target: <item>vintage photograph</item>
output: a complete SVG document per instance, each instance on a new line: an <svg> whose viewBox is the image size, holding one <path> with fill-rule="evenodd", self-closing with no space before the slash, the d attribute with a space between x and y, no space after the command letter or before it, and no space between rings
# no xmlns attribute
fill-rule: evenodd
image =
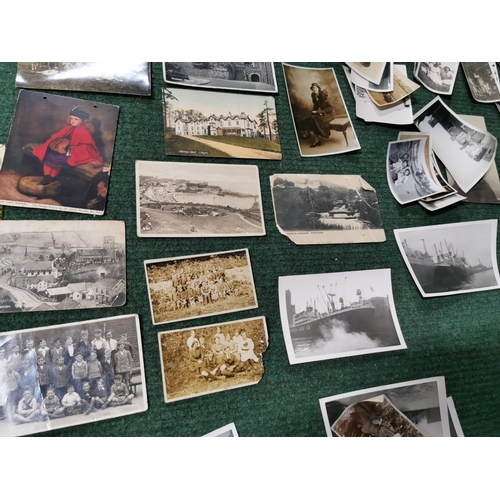
<svg viewBox="0 0 500 500"><path fill-rule="evenodd" d="M358 402L347 407L338 419L332 426L332 431L340 437L425 437L408 418L395 407L390 401L384 393L373 398Z"/></svg>
<svg viewBox="0 0 500 500"><path fill-rule="evenodd" d="M472 96L475 100L482 103L491 103L500 101L500 82L495 62L461 62Z"/></svg>
<svg viewBox="0 0 500 500"><path fill-rule="evenodd" d="M227 92L220 92L173 88L163 89L163 107L166 150L166 155L220 158L243 158L273 160L281 160L282 157L274 97L268 96L247 95Z"/></svg>
<svg viewBox="0 0 500 500"><path fill-rule="evenodd" d="M391 61L385 64L385 67L379 84L376 84L366 79L361 76L355 71L350 71L351 79L353 84L364 89L373 91L378 92L393 92L393 73L394 65Z"/></svg>
<svg viewBox="0 0 500 500"><path fill-rule="evenodd" d="M381 83L387 63L385 62L345 62L349 67L360 76L366 80L373 83L373 84L378 85Z"/></svg>
<svg viewBox="0 0 500 500"><path fill-rule="evenodd" d="M458 416L455 406L453 398L451 396L447 398L447 402L449 419L450 433L451 437L465 437Z"/></svg>
<svg viewBox="0 0 500 500"><path fill-rule="evenodd" d="M394 230L396 241L410 273L423 297L434 297L490 290L500 288L500 277L497 265L496 251L497 229L497 219L401 229Z"/></svg>
<svg viewBox="0 0 500 500"><path fill-rule="evenodd" d="M279 277L279 297L281 322L290 365L294 364L403 349L407 348L399 325L394 304L390 269L377 269L372 270Z"/></svg>
<svg viewBox="0 0 500 500"><path fill-rule="evenodd" d="M201 437L239 437L237 430L234 423L231 423L227 425L213 431Z"/></svg>
<svg viewBox="0 0 500 500"><path fill-rule="evenodd" d="M106 203L119 108L117 106L50 94L21 90L19 96L0 174L0 203L7 205L85 213L95 215L103 215Z"/></svg>
<svg viewBox="0 0 500 500"><path fill-rule="evenodd" d="M265 93L274 93L278 91L273 62L163 62L163 68L164 82L192 87L238 90Z"/></svg>
<svg viewBox="0 0 500 500"><path fill-rule="evenodd" d="M358 175L281 174L280 174L270 176L271 187L276 223L279 231L297 244L368 243L385 241L385 233L383 228L379 205L375 190Z"/></svg>
<svg viewBox="0 0 500 500"><path fill-rule="evenodd" d="M218 164L136 161L137 231L139 237L221 237L260 236L265 235L258 167L254 165L230 165Z"/></svg>
<svg viewBox="0 0 500 500"><path fill-rule="evenodd" d="M443 102L439 96L414 115L414 123L420 131L431 136L433 150L453 176L460 188L466 193L481 179L490 167L495 158L497 147L497 140L492 134L466 123L447 106Z"/></svg>
<svg viewBox="0 0 500 500"><path fill-rule="evenodd" d="M150 62L138 62L132 63L128 62L19 62L16 78L16 86L25 88L36 89L83 91L88 92L99 92L147 96L151 95L151 77Z"/></svg>
<svg viewBox="0 0 500 500"><path fill-rule="evenodd" d="M425 437L450 437L445 380L444 376L429 378L382 386L365 389L323 398L319 400L327 436L332 437L338 437L332 428L347 408L355 404L383 395L388 399L397 410L405 415ZM375 416L367 425L371 427L378 424L379 417ZM365 425L365 420L371 416L365 414L361 425Z"/></svg>
<svg viewBox="0 0 500 500"><path fill-rule="evenodd" d="M262 356L268 346L268 336L265 317L248 319L178 331L162 332L158 334L162 365L163 380L165 403L252 385L259 383L264 373L264 369Z"/></svg>
<svg viewBox="0 0 500 500"><path fill-rule="evenodd" d="M283 63L283 70L300 153L302 157L333 155L361 149L334 72L333 68L310 68L294 66Z"/></svg>
<svg viewBox="0 0 500 500"><path fill-rule="evenodd" d="M382 109L390 107L403 100L420 87L420 86L409 79L401 72L396 68L394 69L393 88L392 92L378 92L367 90L369 96L376 106Z"/></svg>
<svg viewBox="0 0 500 500"><path fill-rule="evenodd" d="M406 204L445 191L443 187L432 178L430 166L427 161L428 154L428 138L418 138L414 139L390 142L388 146L386 163L387 165L387 179L391 192L396 200L401 204Z"/></svg>
<svg viewBox="0 0 500 500"><path fill-rule="evenodd" d="M206 254L144 261L153 325L189 319L194 317L198 318L251 309L258 307L248 249Z"/></svg>
<svg viewBox="0 0 500 500"><path fill-rule="evenodd" d="M88 423L146 411L148 406L138 315L127 315L81 322L0 333L0 436L19 436Z"/></svg>
<svg viewBox="0 0 500 500"><path fill-rule="evenodd" d="M19 221L0 221L0 313L49 311L123 306L126 301L126 270L125 225L123 221Z"/></svg>
<svg viewBox="0 0 500 500"><path fill-rule="evenodd" d="M450 95L452 94L459 66L459 62L417 62L414 71L415 78L427 89L437 94Z"/></svg>

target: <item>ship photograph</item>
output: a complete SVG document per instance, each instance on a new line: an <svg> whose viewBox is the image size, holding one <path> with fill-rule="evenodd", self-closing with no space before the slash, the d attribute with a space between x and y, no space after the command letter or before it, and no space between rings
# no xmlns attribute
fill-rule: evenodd
<svg viewBox="0 0 500 500"><path fill-rule="evenodd" d="M397 243L407 266L422 296L427 297L432 297L489 290L500 287L500 280L496 258L496 246L497 220L486 220L470 222L394 230Z"/></svg>
<svg viewBox="0 0 500 500"><path fill-rule="evenodd" d="M290 364L295 364L406 348L397 317L393 298L390 269L376 269L374 270L290 276L279 278L280 313L284 337Z"/></svg>

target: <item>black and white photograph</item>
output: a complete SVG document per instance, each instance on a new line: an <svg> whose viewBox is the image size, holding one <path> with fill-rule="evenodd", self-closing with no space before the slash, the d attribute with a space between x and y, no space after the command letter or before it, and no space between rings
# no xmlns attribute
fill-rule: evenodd
<svg viewBox="0 0 500 500"><path fill-rule="evenodd" d="M153 324L161 324L194 318L198 318L251 309L258 307L248 249L162 259L147 260L144 262Z"/></svg>
<svg viewBox="0 0 500 500"><path fill-rule="evenodd" d="M442 101L440 97L437 97L414 115L414 123L421 132L432 136L432 148L444 165L451 173L463 192L468 192L487 172L495 158L497 147L497 139L491 134L474 126L468 124L457 115Z"/></svg>
<svg viewBox="0 0 500 500"><path fill-rule="evenodd" d="M387 63L385 62L345 62L349 67L360 76L366 80L373 83L373 84L378 85L381 83Z"/></svg>
<svg viewBox="0 0 500 500"><path fill-rule="evenodd" d="M413 280L423 297L434 297L484 291L500 288L500 277L497 265L496 251L497 231L497 219L400 229L394 230L396 241Z"/></svg>
<svg viewBox="0 0 500 500"><path fill-rule="evenodd" d="M279 231L297 244L369 243L386 241L376 190L359 175L280 174L270 176L271 187L276 223Z"/></svg>
<svg viewBox="0 0 500 500"><path fill-rule="evenodd" d="M203 437L239 437L236 427L234 423L231 423L227 425L222 427L202 436Z"/></svg>
<svg viewBox="0 0 500 500"><path fill-rule="evenodd" d="M415 64L414 74L416 79L427 89L437 94L450 95L452 94L458 71L459 66L459 62L419 62Z"/></svg>
<svg viewBox="0 0 500 500"><path fill-rule="evenodd" d="M461 426L458 416L453 398L451 396L447 398L447 402L449 419L450 433L451 437L465 437L464 433Z"/></svg>
<svg viewBox="0 0 500 500"><path fill-rule="evenodd" d="M332 155L358 150L360 146L334 72L333 68L312 68L295 66L283 63L284 76L299 149L302 157L310 157Z"/></svg>
<svg viewBox="0 0 500 500"><path fill-rule="evenodd" d="M260 382L264 374L263 355L268 346L268 336L265 317L258 317L249 319L198 327L191 329L163 332L158 333L159 346L161 355L164 393L164 399L166 403L213 393L254 385Z"/></svg>
<svg viewBox="0 0 500 500"><path fill-rule="evenodd" d="M387 179L391 192L396 200L401 204L405 204L425 198L435 194L444 192L445 190L442 186L435 181L431 175L431 168L427 160L428 138L418 138L414 139L389 142L387 152Z"/></svg>
<svg viewBox="0 0 500 500"><path fill-rule="evenodd" d="M375 387L341 394L323 398L319 401L327 436L332 437L339 437L333 430L333 426L349 406L383 395L388 399L397 410L405 415L425 437L450 437L446 389L444 376L423 379ZM376 416L368 423L368 427L378 426L380 418ZM361 425L365 425L364 420L370 419L370 415L363 415L364 419Z"/></svg>
<svg viewBox="0 0 500 500"><path fill-rule="evenodd" d="M393 74L394 64L391 62L386 63L386 64L379 84L376 84L366 79L361 76L355 71L350 72L351 76L351 80L353 84L366 90L369 90L377 92L389 92L393 91Z"/></svg>
<svg viewBox="0 0 500 500"><path fill-rule="evenodd" d="M173 88L163 88L163 99L164 129L167 155L215 158L234 158L276 160L281 160L282 157L275 102L274 98L269 95L265 96L226 92Z"/></svg>
<svg viewBox="0 0 500 500"><path fill-rule="evenodd" d="M137 227L137 234L141 237L219 237L264 236L265 232L258 167L254 165L229 165L219 164L136 161Z"/></svg>
<svg viewBox="0 0 500 500"><path fill-rule="evenodd" d="M367 90L368 95L378 108L385 109L395 105L395 104L408 98L408 96L421 87L411 80L396 68L394 69L393 86L393 90L390 92L378 92Z"/></svg>
<svg viewBox="0 0 500 500"><path fill-rule="evenodd" d="M294 364L405 349L406 345L399 324L394 304L390 269L377 269L373 270L290 276L279 277L279 299L282 328L290 364Z"/></svg>
<svg viewBox="0 0 500 500"><path fill-rule="evenodd" d="M0 436L20 436L110 419L145 411L148 407L139 319L137 315L126 315L73 323L0 333Z"/></svg>
<svg viewBox="0 0 500 500"><path fill-rule="evenodd" d="M52 311L123 306L126 301L126 268L125 225L123 221L48 221L38 220L28 221L10 220L0 222L0 313Z"/></svg>
<svg viewBox="0 0 500 500"><path fill-rule="evenodd" d="M475 100L482 103L491 103L500 101L500 82L495 62L461 62L472 96Z"/></svg>
<svg viewBox="0 0 500 500"><path fill-rule="evenodd" d="M147 96L151 95L151 76L150 63L145 62L19 62L16 78L16 86L33 89L60 90L125 94Z"/></svg>
<svg viewBox="0 0 500 500"><path fill-rule="evenodd" d="M235 90L264 93L274 93L278 91L273 62L163 62L163 76L166 83L192 87Z"/></svg>

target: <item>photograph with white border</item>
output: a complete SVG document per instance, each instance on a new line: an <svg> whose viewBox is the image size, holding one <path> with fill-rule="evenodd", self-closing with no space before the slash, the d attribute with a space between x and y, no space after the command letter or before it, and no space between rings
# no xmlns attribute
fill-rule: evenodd
<svg viewBox="0 0 500 500"><path fill-rule="evenodd" d="M351 80L353 84L366 90L369 90L377 92L389 92L393 91L393 70L394 64L391 62L387 62L385 66L381 79L380 83L378 85L373 83L359 75L356 71L351 71Z"/></svg>
<svg viewBox="0 0 500 500"><path fill-rule="evenodd" d="M401 101L407 99L409 95L419 88L420 86L411 80L396 68L394 70L394 80L393 90L390 92L375 92L370 90L366 90L370 98L379 109L385 109L395 105Z"/></svg>
<svg viewBox="0 0 500 500"><path fill-rule="evenodd" d="M458 416L454 402L453 398L451 396L447 398L447 403L449 415L450 433L452 437L465 437Z"/></svg>
<svg viewBox="0 0 500 500"><path fill-rule="evenodd" d="M303 275L279 277L279 294L280 312L283 334L290 364L295 364L404 349L406 345L399 324L394 303L390 269L373 269L371 270Z"/></svg>
<svg viewBox="0 0 500 500"><path fill-rule="evenodd" d="M417 428L421 433L428 437L450 437L445 379L441 376L387 385L359 390L328 397L322 398L319 401L327 436L332 437L339 437L331 430L334 424L347 407L356 403L382 395L386 396L398 410L404 414Z"/></svg>
<svg viewBox="0 0 500 500"><path fill-rule="evenodd" d="M398 229L394 230L396 241L406 265L416 285L423 297L434 297L484 291L500 288L500 277L497 265L496 251L497 231L497 219Z"/></svg>
<svg viewBox="0 0 500 500"><path fill-rule="evenodd" d="M225 426L222 427L202 436L203 437L239 437L236 427L234 423L230 423Z"/></svg>
<svg viewBox="0 0 500 500"><path fill-rule="evenodd" d="M387 62L345 62L349 67L360 76L366 80L376 85L380 85L386 66Z"/></svg>
<svg viewBox="0 0 500 500"><path fill-rule="evenodd" d="M475 100L481 103L492 103L500 101L500 83L495 62L461 62L472 96Z"/></svg>
<svg viewBox="0 0 500 500"><path fill-rule="evenodd" d="M452 94L460 63L456 62L417 62L414 71L415 78L427 89L437 94L450 95Z"/></svg>

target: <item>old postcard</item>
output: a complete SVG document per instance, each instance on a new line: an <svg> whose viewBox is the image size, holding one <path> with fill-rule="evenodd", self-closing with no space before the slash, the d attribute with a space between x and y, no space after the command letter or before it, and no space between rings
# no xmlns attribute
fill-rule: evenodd
<svg viewBox="0 0 500 500"><path fill-rule="evenodd" d="M450 95L452 94L458 71L459 66L459 62L418 62L415 66L414 74L416 79L421 82L424 87L437 94Z"/></svg>
<svg viewBox="0 0 500 500"><path fill-rule="evenodd" d="M49 311L123 306L126 301L126 270L125 225L123 221L26 221L10 220L0 222L0 313Z"/></svg>
<svg viewBox="0 0 500 500"><path fill-rule="evenodd" d="M218 164L136 161L137 229L138 237L221 237L260 236L265 235L258 167L253 165L228 165Z"/></svg>
<svg viewBox="0 0 500 500"><path fill-rule="evenodd" d="M447 106L446 106L439 96L414 115L414 121L417 127L421 132L431 135L433 150L453 176L460 188L466 193L485 175L494 160L497 148L497 140L492 134L466 123Z"/></svg>
<svg viewBox="0 0 500 500"><path fill-rule="evenodd" d="M378 85L366 79L361 76L355 71L351 71L351 80L353 84L366 90L369 90L377 92L393 92L393 72L394 66L392 62L387 62L385 66L381 79L380 83Z"/></svg>
<svg viewBox="0 0 500 500"><path fill-rule="evenodd" d="M278 91L273 62L163 62L163 76L166 83L192 87L236 90L266 93L274 93Z"/></svg>
<svg viewBox="0 0 500 500"><path fill-rule="evenodd" d="M369 90L366 90L370 98L375 104L378 107L382 109L390 107L408 97L412 93L420 87L420 86L409 79L401 72L396 67L394 70L394 87L392 92L376 92Z"/></svg>
<svg viewBox="0 0 500 500"><path fill-rule="evenodd" d="M183 320L251 309L258 307L249 254L247 249L215 253L144 261L153 325Z"/></svg>
<svg viewBox="0 0 500 500"><path fill-rule="evenodd" d="M284 75L298 144L301 156L305 157L333 155L361 149L334 72L333 68L313 68L301 67L283 64Z"/></svg>
<svg viewBox="0 0 500 500"><path fill-rule="evenodd" d="M252 385L259 383L264 373L264 369L262 357L268 346L268 334L264 316L249 319L200 327L191 329L162 332L158 334L162 365L163 380L165 403Z"/></svg>
<svg viewBox="0 0 500 500"><path fill-rule="evenodd" d="M449 419L450 431L451 437L465 437L458 416L455 406L453 398L451 396L446 399L447 402Z"/></svg>
<svg viewBox="0 0 500 500"><path fill-rule="evenodd" d="M276 223L279 231L297 244L315 244L383 242L385 238L379 206L375 190L359 176L353 175L279 174L270 177L271 187Z"/></svg>
<svg viewBox="0 0 500 500"><path fill-rule="evenodd" d="M423 297L434 297L490 290L500 288L500 279L496 256L497 219L419 227L394 230L396 241L413 280Z"/></svg>
<svg viewBox="0 0 500 500"><path fill-rule="evenodd" d="M227 425L222 427L202 436L203 437L239 437L237 430L234 423L231 423Z"/></svg>
<svg viewBox="0 0 500 500"><path fill-rule="evenodd" d="M373 270L279 277L279 297L282 328L290 364L294 364L403 349L407 348L399 326L393 299L390 268Z"/></svg>
<svg viewBox="0 0 500 500"><path fill-rule="evenodd" d="M234 93L174 88L163 89L163 105L166 151L166 155L220 158L240 158L278 160L282 158L274 98L270 96L247 95Z"/></svg>
<svg viewBox="0 0 500 500"><path fill-rule="evenodd" d="M461 62L472 96L475 100L482 103L491 103L500 101L500 82L495 62Z"/></svg>
<svg viewBox="0 0 500 500"><path fill-rule="evenodd" d="M0 417L0 436L19 436L104 420L145 411L148 407L139 320L137 315L127 315L67 324L0 333Z"/></svg>
<svg viewBox="0 0 500 500"><path fill-rule="evenodd" d="M376 85L380 85L386 66L387 62L346 62L347 65L355 72L363 78L371 82Z"/></svg>
<svg viewBox="0 0 500 500"><path fill-rule="evenodd" d="M376 387L346 393L320 399L319 401L326 431L329 437L338 437L332 428L344 411L350 406L384 394L396 408L407 417L425 437L450 437L445 381L444 377L429 378Z"/></svg>
<svg viewBox="0 0 500 500"><path fill-rule="evenodd" d="M0 203L6 205L103 215L106 203L119 108L112 105L32 91L20 90L0 176Z"/></svg>

